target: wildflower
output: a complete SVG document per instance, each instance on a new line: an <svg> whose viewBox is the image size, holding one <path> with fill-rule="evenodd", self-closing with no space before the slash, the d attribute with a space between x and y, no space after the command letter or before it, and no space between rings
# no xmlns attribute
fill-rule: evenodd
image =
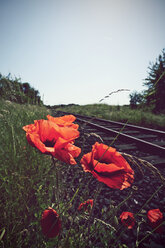
<svg viewBox="0 0 165 248"><path fill-rule="evenodd" d="M53 238L57 236L59 233L61 229L61 219L60 221L59 216L55 210L50 207L48 209L44 210L43 214L42 212L41 224L42 232L45 236L49 238Z"/></svg>
<svg viewBox="0 0 165 248"><path fill-rule="evenodd" d="M66 163L72 164L76 164L76 162L74 158L79 156L81 150L80 148L73 145L75 139L79 137L79 133L75 128L67 127L59 127L58 125L51 121L47 120L36 120L35 119L34 124L27 125L22 128L26 131L26 137L30 145L39 149L42 153L46 154L51 155L62 161Z"/></svg>
<svg viewBox="0 0 165 248"><path fill-rule="evenodd" d="M84 155L81 160L81 164L85 172L90 172L97 180L102 182L109 186L109 187L122 190L130 186L134 179L134 172L131 168L130 166L120 153L118 153L115 149L104 144L99 144L97 141L93 146L91 152Z"/></svg>
<svg viewBox="0 0 165 248"><path fill-rule="evenodd" d="M163 215L161 211L159 210L161 209L151 209L153 210L149 210L147 213L147 216L149 223L150 226L154 229L160 225L163 221ZM163 231L163 227L161 226L154 231L161 234Z"/></svg>
<svg viewBox="0 0 165 248"><path fill-rule="evenodd" d="M78 129L79 125L77 124L72 123L75 121L76 117L73 115L67 115L60 117L53 117L49 115L47 115L47 119L53 122L59 126L62 127L71 127L77 129Z"/></svg>
<svg viewBox="0 0 165 248"><path fill-rule="evenodd" d="M79 211L83 209L85 211L87 211L88 209L88 212L90 207L92 210L93 204L93 199L88 199L88 200L80 204L78 208Z"/></svg>
<svg viewBox="0 0 165 248"><path fill-rule="evenodd" d="M120 216L121 221L128 229L132 229L135 224L135 221L133 213L129 212L122 212L122 214Z"/></svg>

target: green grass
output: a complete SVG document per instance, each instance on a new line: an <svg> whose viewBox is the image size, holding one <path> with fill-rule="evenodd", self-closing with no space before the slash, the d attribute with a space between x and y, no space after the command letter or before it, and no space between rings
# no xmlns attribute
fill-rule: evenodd
<svg viewBox="0 0 165 248"><path fill-rule="evenodd" d="M148 127L158 129L165 130L165 115L161 114L157 115L146 109L131 109L130 106L113 106L105 104L91 104L89 105L83 105L85 106L78 105L59 107L56 106L56 110L60 110L65 111L81 114L83 115L94 116L115 121L119 121L124 122L128 120L128 123L131 124Z"/></svg>
<svg viewBox="0 0 165 248"><path fill-rule="evenodd" d="M89 198L95 198L100 188L95 179L92 179L93 185L92 193L88 191L88 186L91 181L91 176L83 172L81 166L70 166L57 161L57 168L53 166L50 156L44 155L27 143L25 132L21 127L32 123L38 119L46 119L46 115L51 113L46 108L32 105L22 105L0 100L0 131L1 135L0 142L0 213L0 247L9 248L49 248L60 247L64 248L91 247L109 247L109 244L116 242L117 236L113 228L110 228L107 223L96 218L94 222L89 223L86 216L77 212L76 210L79 204ZM61 233L58 237L49 240L42 235L40 224L41 214L49 206L54 206L60 215L62 222L62 229ZM108 210L100 207L101 217L114 227L124 231L116 216L116 209L111 205ZM55 201L57 194L57 172L59 178L58 184L59 203ZM115 247L128 247L117 243ZM89 110L88 114L90 114L90 106L85 108ZM106 106L102 105L103 110ZM133 191L130 187L129 192ZM109 113L107 110L107 118Z"/></svg>
<svg viewBox="0 0 165 248"><path fill-rule="evenodd" d="M44 107L26 105L21 105L6 101L0 101L0 131L1 135L0 144L0 179L1 183L0 190L1 198L0 211L1 229L5 228L5 233L1 242L4 247L30 247L27 240L29 239L33 242L34 234L34 230L32 233L31 228L35 229L35 239L38 238L38 218L43 208L47 206L48 202L46 201L45 192L43 189L43 185L47 179L44 176L49 169L50 163L50 159L35 151L35 149L28 145L25 133L21 128L25 125L33 123L34 119L38 119L45 118L49 111Z"/></svg>

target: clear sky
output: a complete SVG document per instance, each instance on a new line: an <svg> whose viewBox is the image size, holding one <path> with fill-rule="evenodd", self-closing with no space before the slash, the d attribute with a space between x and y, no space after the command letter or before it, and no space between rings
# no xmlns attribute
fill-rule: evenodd
<svg viewBox="0 0 165 248"><path fill-rule="evenodd" d="M134 90L140 91L145 89L143 85L144 80L147 76L149 62L154 62L165 46L165 0L0 0L0 73L6 77L10 72L13 77L21 77L22 82L29 82L35 89L39 90L42 100L44 94L44 103L52 105L59 104L67 104L71 103L80 104L98 103L100 99L109 93L121 89L129 89L130 92L121 92L112 95L102 103L115 104L121 105L129 103L129 93Z"/></svg>

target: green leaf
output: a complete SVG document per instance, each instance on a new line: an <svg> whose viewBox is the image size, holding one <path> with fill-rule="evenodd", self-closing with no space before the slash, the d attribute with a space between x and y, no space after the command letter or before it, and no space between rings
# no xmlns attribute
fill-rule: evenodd
<svg viewBox="0 0 165 248"><path fill-rule="evenodd" d="M5 228L4 228L0 236L0 241L1 241L5 233Z"/></svg>

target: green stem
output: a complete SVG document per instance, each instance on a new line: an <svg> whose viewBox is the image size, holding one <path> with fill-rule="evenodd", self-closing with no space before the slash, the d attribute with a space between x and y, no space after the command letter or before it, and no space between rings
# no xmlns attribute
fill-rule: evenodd
<svg viewBox="0 0 165 248"><path fill-rule="evenodd" d="M100 187L100 182L97 186L97 189L94 196L94 201L93 199L94 204L89 216L87 230L88 228L88 241L89 243L90 233L90 225L94 210L96 206L96 202L97 198L103 187L103 183Z"/></svg>
<svg viewBox="0 0 165 248"><path fill-rule="evenodd" d="M145 203L138 212L138 213L134 215L136 217L146 205L154 196L164 185L161 185L151 196ZM122 230L120 234L113 244L113 246L111 247L115 247L115 245L120 238L124 232L126 227L125 227L123 231ZM119 207L119 206L121 203L117 206ZM143 241L138 241L141 242ZM144 241L144 238L143 239Z"/></svg>
<svg viewBox="0 0 165 248"><path fill-rule="evenodd" d="M122 202L121 201L115 209L117 211L131 196L132 198L133 192L132 190L131 193L130 191L128 195Z"/></svg>
<svg viewBox="0 0 165 248"><path fill-rule="evenodd" d="M163 185L159 186L159 187L151 196L145 203L138 212L139 213L135 214L135 216L139 214L142 210L148 203L148 202L152 201L151 200L155 195L164 185Z"/></svg>
<svg viewBox="0 0 165 248"><path fill-rule="evenodd" d="M58 169L56 165L57 160L56 162L53 156L52 157L52 161L55 168L56 178L55 182L56 186L56 192L55 197L57 205L58 210L59 212L59 180Z"/></svg>
<svg viewBox="0 0 165 248"><path fill-rule="evenodd" d="M62 213L62 214L66 212L70 207L70 205L78 193L79 191L79 187L78 187L72 198L67 204L65 208Z"/></svg>
<svg viewBox="0 0 165 248"><path fill-rule="evenodd" d="M16 149L15 140L14 129L12 125L11 126L12 139L13 143L13 156L15 162L16 153Z"/></svg>
<svg viewBox="0 0 165 248"><path fill-rule="evenodd" d="M164 224L165 224L165 221L163 222L158 226L154 229L152 231L139 241L137 245L132 248L138 247L141 242L142 242L148 237L156 230L161 226Z"/></svg>

